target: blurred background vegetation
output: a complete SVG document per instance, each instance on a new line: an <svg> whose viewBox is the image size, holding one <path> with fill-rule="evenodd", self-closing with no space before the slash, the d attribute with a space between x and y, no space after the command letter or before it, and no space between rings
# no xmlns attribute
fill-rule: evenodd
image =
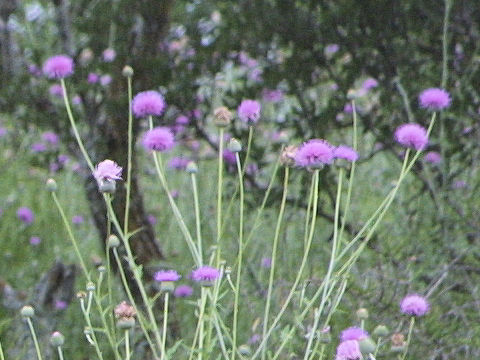
<svg viewBox="0 0 480 360"><path fill-rule="evenodd" d="M442 86L450 92L454 101L433 130L428 150L440 153L441 161L433 164L425 157L417 164L375 237L354 270L339 312L332 321L332 335L355 322L355 310L365 306L370 312L367 330L382 322L395 331L406 331L398 313L398 300L410 291L428 295L433 310L417 327L410 357L431 359L472 358L480 357L479 299L480 251L479 173L480 105L480 2L471 0L331 1L267 0L263 1L83 0L21 1L5 0L0 3L1 56L0 119L0 291L0 329L2 338L8 338L7 349L15 348L16 306L36 296L33 288L56 259L68 264L75 262L60 219L42 184L53 175L59 183L59 197L66 206L69 218L80 214L85 220L74 228L84 251L96 264L104 260L105 217L95 184L85 170L69 128L64 108L40 70L44 59L61 52L74 56L77 69L67 84L88 150L96 163L108 157L126 166L127 95L122 69L127 63L134 68L134 92L155 88L164 94L169 108L158 122L175 128L180 144L173 155L199 160L202 210L205 218L205 239L214 235L214 225L208 221L214 211L214 158L218 141L211 119L213 109L221 104L235 109L243 98L262 101L262 119L255 133L252 167L249 172L247 202L252 208L258 206L282 142L297 143L316 137L352 145L352 118L350 100L355 100L359 114L359 163L348 230L357 231L391 187L402 161L402 150L394 144L392 132L401 122L428 123L429 114L418 107L417 96L425 88ZM137 237L136 254L151 272L160 267L172 267L186 275L192 265L164 197L152 175L151 164L140 150L135 165L135 225L147 229ZM240 340L246 343L255 332L267 281L267 271L261 267L262 258L269 256L271 244L262 234L272 234L281 190L279 174L264 221L248 250L246 315L242 319ZM328 259L336 182L335 169L322 171L319 229L305 283L308 291L315 287ZM295 171L280 255L286 267L278 270L287 285L293 280L296 259L292 254L301 253L302 201L305 197L308 174ZM67 336L67 358L86 359L82 321L73 294L61 294L45 302L45 314L59 320L58 326ZM172 188L178 189L178 202L193 225L188 179L184 173L169 169ZM177 300L175 314L181 336L190 337L191 303ZM297 339L286 351L284 359L300 357L309 319L297 331ZM37 218L31 226L23 226L15 217L19 206L32 207ZM37 151L45 131L53 131L60 135L60 145ZM247 129L233 125L228 132L246 143ZM119 188L117 210L122 213L124 195ZM234 177L227 182L227 194L234 194ZM117 54L111 61L102 54L110 48ZM99 83L87 82L90 73L100 75ZM141 133L146 124L137 120L134 132ZM188 126L178 127L179 116L188 118ZM280 282L275 291L280 302L284 291ZM29 244L32 235L41 237L40 245ZM225 230L235 237L233 220ZM83 279L77 279L75 290L83 288ZM68 155L69 160L63 163L57 156Z"/></svg>

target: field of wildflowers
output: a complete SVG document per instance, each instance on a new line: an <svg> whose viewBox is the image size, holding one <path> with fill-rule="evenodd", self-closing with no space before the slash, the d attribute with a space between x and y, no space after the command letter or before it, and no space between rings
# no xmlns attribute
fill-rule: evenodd
<svg viewBox="0 0 480 360"><path fill-rule="evenodd" d="M0 359L153 359L304 360L417 359L478 358L480 354L478 315L479 233L479 135L478 54L463 47L478 35L461 31L476 10L448 0L422 14L435 26L419 29L412 15L418 8L409 0L390 15L390 1L370 5L271 1L249 7L248 2L208 1L143 1L129 9L127 1L33 1L1 3L2 32L2 76L6 80L0 101L0 249ZM394 31L399 48L412 46L412 57L389 53L389 45L354 39L360 30L383 39L376 27L388 23L386 19L366 25L355 21L380 10L412 31L409 45ZM321 30L347 13L352 17L325 41ZM270 22L283 15L288 34ZM292 18L288 21L284 12L288 2ZM416 63L421 70L409 74Z"/></svg>

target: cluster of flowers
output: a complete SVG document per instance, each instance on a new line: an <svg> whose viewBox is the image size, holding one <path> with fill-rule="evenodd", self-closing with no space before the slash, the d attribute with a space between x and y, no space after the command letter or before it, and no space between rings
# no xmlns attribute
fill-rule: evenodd
<svg viewBox="0 0 480 360"><path fill-rule="evenodd" d="M205 265L193 270L190 275L190 278L201 285L207 287L213 285L214 283L220 276L219 270L213 267ZM174 270L162 270L156 272L154 275L154 280L160 283L160 289L163 291L173 291L175 281L181 280L181 276ZM175 288L174 293L175 297L187 297L192 295L193 291L192 287L185 285L181 285Z"/></svg>

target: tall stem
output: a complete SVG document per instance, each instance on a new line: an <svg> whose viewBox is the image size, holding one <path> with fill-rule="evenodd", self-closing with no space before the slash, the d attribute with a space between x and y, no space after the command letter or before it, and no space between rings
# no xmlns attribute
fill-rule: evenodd
<svg viewBox="0 0 480 360"><path fill-rule="evenodd" d="M216 253L215 265L218 269L220 263L221 255L221 243L220 243L222 228L222 200L223 178L223 166L224 136L224 129L219 127L219 145L218 164L217 187L217 217L216 226L217 224Z"/></svg>
<svg viewBox="0 0 480 360"><path fill-rule="evenodd" d="M125 360L130 360L130 348L129 335L129 331L127 328L125 331Z"/></svg>
<svg viewBox="0 0 480 360"><path fill-rule="evenodd" d="M128 88L128 144L127 167L126 192L125 212L124 221L124 234L128 234L129 214L130 207L131 187L132 156L133 128L132 101L132 80L130 76L127 78Z"/></svg>
<svg viewBox="0 0 480 360"><path fill-rule="evenodd" d="M415 322L415 318L413 315L410 320L409 331L408 330L407 341L405 346L405 350L401 359L401 360L405 360L406 357L408 352L409 347L411 340L411 338Z"/></svg>
<svg viewBox="0 0 480 360"><path fill-rule="evenodd" d="M281 201L279 213L276 226L275 231L272 248L271 263L268 286L264 316L262 335L262 338L265 338L267 331L268 327L268 323L270 308L271 298L273 287L273 283L275 270L277 249L278 245L279 236L283 218L287 196L289 176L289 166L285 167L283 189L283 193ZM266 356L267 342L262 351L262 360L265 360Z"/></svg>
<svg viewBox="0 0 480 360"><path fill-rule="evenodd" d="M163 339L162 346L162 355L161 360L164 360L166 356L166 338L167 334L168 314L169 293L168 291L165 292L164 303L164 311L163 326L162 341Z"/></svg>
<svg viewBox="0 0 480 360"><path fill-rule="evenodd" d="M27 317L26 320L27 321L34 344L38 360L42 360L42 357L38 341L33 324L30 317ZM2 356L3 358L3 354L2 352Z"/></svg>
<svg viewBox="0 0 480 360"><path fill-rule="evenodd" d="M200 262L199 266L203 265L203 254L202 245L201 224L200 209L199 205L198 190L196 178L196 174L192 172L191 177L192 185L194 200L195 215L196 225L197 247Z"/></svg>

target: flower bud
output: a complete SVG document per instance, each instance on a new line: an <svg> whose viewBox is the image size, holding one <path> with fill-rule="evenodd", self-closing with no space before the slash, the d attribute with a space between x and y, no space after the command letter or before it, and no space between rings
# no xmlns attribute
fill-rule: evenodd
<svg viewBox="0 0 480 360"><path fill-rule="evenodd" d="M78 291L80 292L77 292L76 297L79 299L85 299L87 295L86 292L82 291Z"/></svg>
<svg viewBox="0 0 480 360"><path fill-rule="evenodd" d="M193 161L189 161L186 166L186 169L187 173L196 173L198 172L198 168L195 162Z"/></svg>
<svg viewBox="0 0 480 360"><path fill-rule="evenodd" d="M103 193L107 193L111 194L115 193L116 187L116 182L115 180L105 179L103 180L101 180L98 185L99 187L99 191Z"/></svg>
<svg viewBox="0 0 480 360"><path fill-rule="evenodd" d="M106 271L106 267L102 265L100 266L99 266L97 270L101 273L104 273Z"/></svg>
<svg viewBox="0 0 480 360"><path fill-rule="evenodd" d="M107 240L107 244L109 248L115 248L119 246L120 245L120 241L118 237L115 235L113 234L109 236Z"/></svg>
<svg viewBox="0 0 480 360"><path fill-rule="evenodd" d="M229 150L234 153L237 153L241 151L242 150L242 146L240 142L237 139L233 138L231 138L227 146L228 150Z"/></svg>
<svg viewBox="0 0 480 360"><path fill-rule="evenodd" d="M251 354L251 348L247 344L243 344L238 347L238 349L239 353L244 356L250 356Z"/></svg>
<svg viewBox="0 0 480 360"><path fill-rule="evenodd" d="M225 107L220 107L214 110L214 124L218 127L224 127L228 126L231 122L232 118L232 113Z"/></svg>
<svg viewBox="0 0 480 360"><path fill-rule="evenodd" d="M369 315L369 313L367 309L365 308L361 308L356 311L356 315L359 320L364 320L368 319Z"/></svg>
<svg viewBox="0 0 480 360"><path fill-rule="evenodd" d="M121 318L117 320L117 327L120 329L130 329L134 327L135 325L135 319L132 317Z"/></svg>
<svg viewBox="0 0 480 360"><path fill-rule="evenodd" d="M134 71L132 67L128 65L124 66L122 73L123 76L129 78L127 77L132 77L134 73Z"/></svg>
<svg viewBox="0 0 480 360"><path fill-rule="evenodd" d="M389 331L387 327L384 325L379 325L377 326L376 326L373 332L373 336L374 335L378 337L385 337L389 335Z"/></svg>
<svg viewBox="0 0 480 360"><path fill-rule="evenodd" d="M55 180L50 178L50 179L47 180L46 185L46 189L51 192L53 192L57 191L57 184Z"/></svg>
<svg viewBox="0 0 480 360"><path fill-rule="evenodd" d="M63 346L65 338L64 337L60 332L56 331L51 335L50 340L50 344L55 347Z"/></svg>
<svg viewBox="0 0 480 360"><path fill-rule="evenodd" d="M22 316L22 317L26 318L30 318L34 316L35 312L33 307L26 305L28 306L23 306L20 312Z"/></svg>
<svg viewBox="0 0 480 360"><path fill-rule="evenodd" d="M391 351L394 352L402 352L405 350L406 346L404 335L400 333L394 333L391 338L392 345L391 346Z"/></svg>
<svg viewBox="0 0 480 360"><path fill-rule="evenodd" d="M88 292L92 292L95 291L95 287L96 288L94 283L92 282L88 282L86 286L86 288Z"/></svg>
<svg viewBox="0 0 480 360"><path fill-rule="evenodd" d="M369 353L374 353L376 348L376 343L369 337L365 337L365 338L358 340L359 346L360 346L360 350L365 357L367 357Z"/></svg>

